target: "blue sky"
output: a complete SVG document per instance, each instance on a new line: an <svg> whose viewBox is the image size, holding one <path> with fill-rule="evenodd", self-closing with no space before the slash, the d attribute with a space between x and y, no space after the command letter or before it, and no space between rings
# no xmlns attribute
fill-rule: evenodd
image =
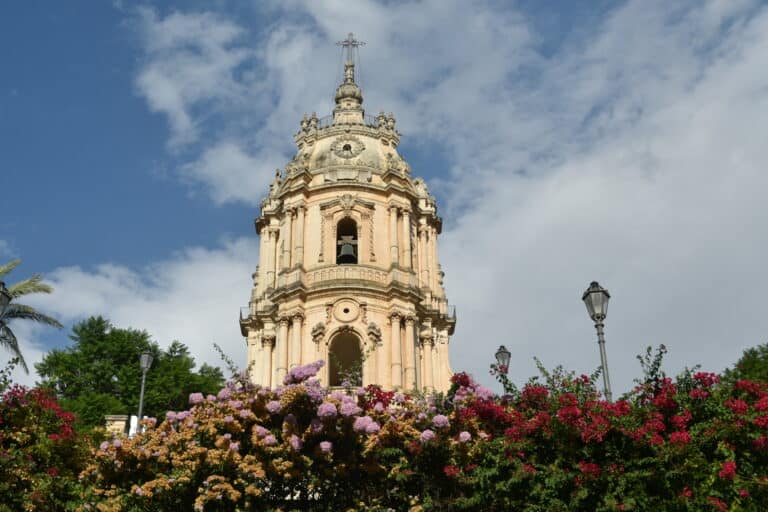
<svg viewBox="0 0 768 512"><path fill-rule="evenodd" d="M496 347L503 342L513 351L513 373L518 382L535 373L532 356L588 374L599 364L593 331L579 298L589 281L598 279L614 294L607 326L608 353L617 388L627 390L638 369L633 357L649 344L666 343L670 372L698 362L716 371L736 360L744 348L766 341L764 255L768 249L764 128L768 119L768 10L763 2L746 0L589 2L313 1L283 2L25 2L6 6L0 21L0 193L0 258L25 260L9 281L40 271L55 285L56 294L30 300L69 325L93 313L108 316L118 325L147 329L163 346L175 338L190 345L199 361L218 362L210 344L215 340L242 363L245 351L236 323L237 307L247 303L251 273L259 261L252 221L271 174L291 157L292 136L304 111L328 115L340 73L340 53L334 43L352 31L368 43L361 52L361 76L367 113L394 112L403 136L401 152L436 195L446 223L440 248L449 299L459 307L459 325L450 350L455 370L466 369L487 380L486 369ZM17 325L28 358L35 362L49 347L67 344L66 333Z"/></svg>

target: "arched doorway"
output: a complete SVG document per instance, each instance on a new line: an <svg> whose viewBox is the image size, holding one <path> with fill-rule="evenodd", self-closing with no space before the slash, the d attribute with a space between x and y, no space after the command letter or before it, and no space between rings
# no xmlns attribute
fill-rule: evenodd
<svg viewBox="0 0 768 512"><path fill-rule="evenodd" d="M329 386L341 386L344 381L348 381L352 385L362 385L362 380L363 360L360 342L358 336L351 332L343 332L334 337L329 348Z"/></svg>

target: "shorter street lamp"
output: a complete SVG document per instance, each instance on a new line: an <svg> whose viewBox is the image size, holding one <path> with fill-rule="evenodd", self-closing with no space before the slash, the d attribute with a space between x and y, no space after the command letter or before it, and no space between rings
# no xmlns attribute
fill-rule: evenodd
<svg viewBox="0 0 768 512"><path fill-rule="evenodd" d="M142 429L141 421L143 412L143 406L145 386L146 376L148 371L151 366L153 359L152 353L145 352L140 355L140 367L142 371L142 375L139 404L137 424L137 433L141 433Z"/></svg>
<svg viewBox="0 0 768 512"><path fill-rule="evenodd" d="M494 355L497 361L497 371L506 375L508 372L509 365L511 354L506 348L505 346L501 345Z"/></svg>
<svg viewBox="0 0 768 512"><path fill-rule="evenodd" d="M12 297L10 293L7 289L4 282L0 280L0 315L3 313L11 301Z"/></svg>
<svg viewBox="0 0 768 512"><path fill-rule="evenodd" d="M582 297L590 317L594 321L597 332L600 354L605 397L608 401L612 401L612 396L605 348L604 323L607 313L608 302L611 295L594 280L584 293Z"/></svg>

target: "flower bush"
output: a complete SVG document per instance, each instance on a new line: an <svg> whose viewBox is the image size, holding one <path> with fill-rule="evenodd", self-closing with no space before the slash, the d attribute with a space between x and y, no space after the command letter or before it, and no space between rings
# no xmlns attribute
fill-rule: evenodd
<svg viewBox="0 0 768 512"><path fill-rule="evenodd" d="M672 511L763 510L768 500L768 384L750 381L722 384L716 374L687 372L675 380L664 377L647 379L625 398L613 403L604 401L595 387L595 377L577 376L563 372L545 373L546 382L531 381L519 391L497 398L466 374L455 374L449 395L408 395L375 387L326 390L313 377L321 363L294 369L280 388L256 388L242 380L231 383L216 396L190 395L190 410L169 413L163 422L148 421L143 435L102 443L82 476L89 489L83 508L102 510L538 510L559 511L659 510Z"/></svg>
<svg viewBox="0 0 768 512"><path fill-rule="evenodd" d="M81 490L78 481L78 476L90 454L90 447L86 440L73 430L73 413L62 410L52 393L43 389L29 389L14 384L0 398L0 510L27 511L69 510L79 499Z"/></svg>

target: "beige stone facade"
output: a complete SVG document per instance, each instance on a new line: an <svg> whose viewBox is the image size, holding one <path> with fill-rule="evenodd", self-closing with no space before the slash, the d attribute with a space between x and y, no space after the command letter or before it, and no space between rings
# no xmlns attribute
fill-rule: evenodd
<svg viewBox="0 0 768 512"><path fill-rule="evenodd" d="M396 151L400 140L393 115L366 116L362 107L362 92L355 82L353 62L347 61L343 83L338 88L332 117L304 116L295 139L298 151L283 170L278 170L255 223L260 240L259 266L254 274L250 305L241 311L240 326L247 343L247 357L253 382L269 386L279 385L290 368L320 359L327 361L320 378L324 385L340 385L355 367L362 371L362 385L375 383L387 388L447 390L452 372L449 360L449 341L455 326L455 315L446 298L438 255L438 236L442 229L435 202L423 180L412 176L409 166Z"/></svg>

